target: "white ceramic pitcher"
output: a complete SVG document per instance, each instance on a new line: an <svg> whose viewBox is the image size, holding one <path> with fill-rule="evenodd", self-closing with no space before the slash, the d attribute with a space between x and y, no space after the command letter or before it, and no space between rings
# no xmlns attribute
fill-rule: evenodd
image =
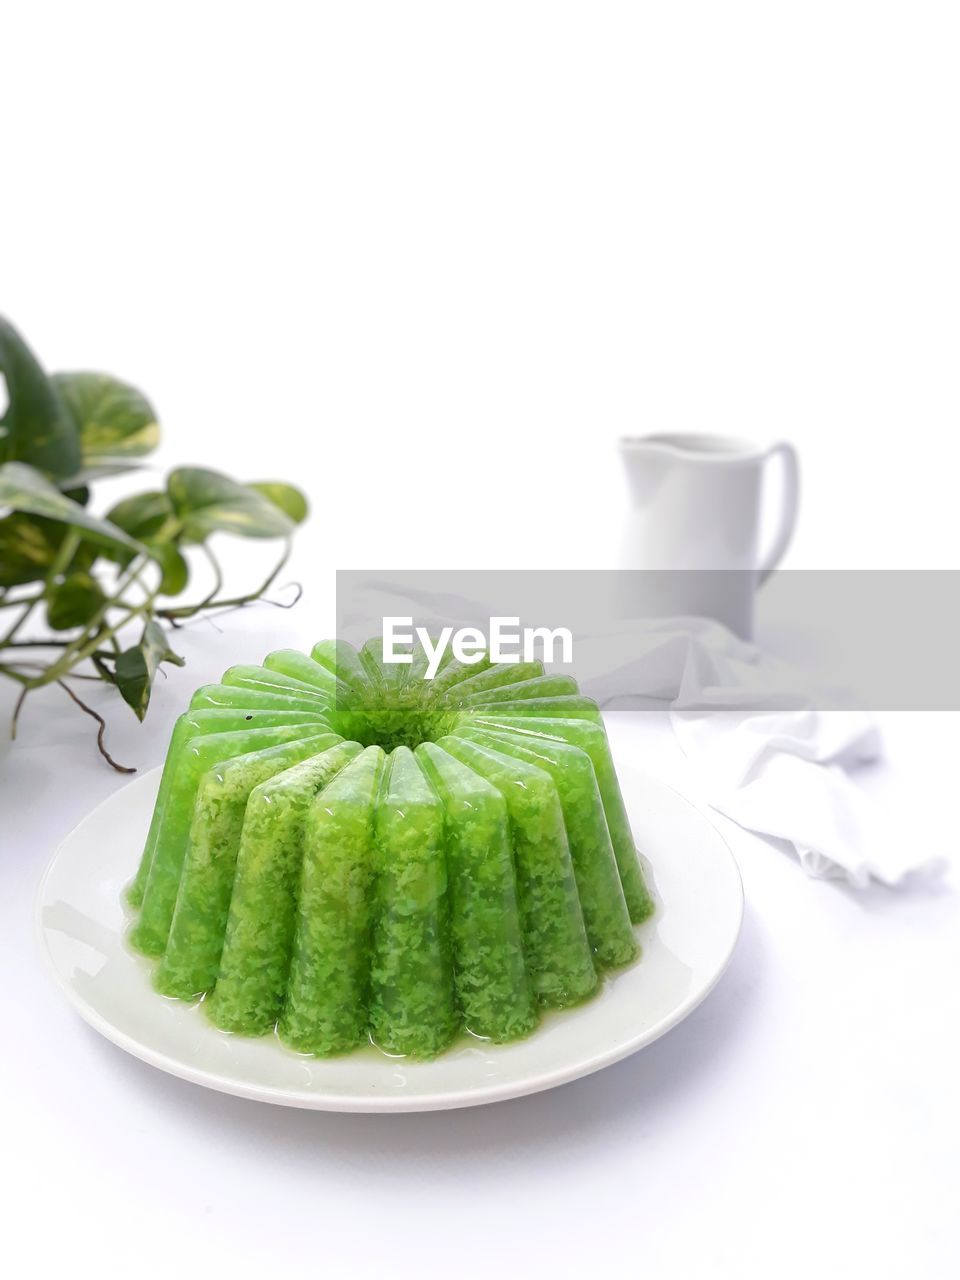
<svg viewBox="0 0 960 1280"><path fill-rule="evenodd" d="M792 536L798 511L799 473L796 451L787 442L765 447L729 437L706 435L667 434L622 438L621 449L630 491L630 504L621 556L621 568L657 572L625 575L625 610L629 616L697 615L717 618L744 637L752 634L755 591L783 558ZM769 550L760 549L764 482L769 463L779 461L782 477L779 513Z"/></svg>

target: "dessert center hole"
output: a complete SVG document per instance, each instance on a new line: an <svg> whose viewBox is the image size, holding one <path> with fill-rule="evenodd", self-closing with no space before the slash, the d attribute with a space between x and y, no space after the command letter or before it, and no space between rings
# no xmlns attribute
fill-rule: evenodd
<svg viewBox="0 0 960 1280"><path fill-rule="evenodd" d="M379 745L388 753L397 747L404 746L414 749L423 742L434 741L450 730L450 710L405 705L384 700L374 705L367 705L356 715L351 735L364 746Z"/></svg>

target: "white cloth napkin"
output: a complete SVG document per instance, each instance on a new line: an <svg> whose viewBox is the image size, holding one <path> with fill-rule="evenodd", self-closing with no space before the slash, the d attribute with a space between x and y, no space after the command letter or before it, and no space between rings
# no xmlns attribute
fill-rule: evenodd
<svg viewBox="0 0 960 1280"><path fill-rule="evenodd" d="M945 860L916 852L911 841L893 831L880 807L858 788L849 771L882 755L879 728L866 712L834 709L828 690L820 698L810 691L810 675L738 639L720 624L695 617L620 624L615 633L578 638L575 664L584 689L604 705L669 706L672 725L706 802L747 829L790 842L809 875L846 879L853 885L864 886L874 879L892 886L942 873Z"/></svg>

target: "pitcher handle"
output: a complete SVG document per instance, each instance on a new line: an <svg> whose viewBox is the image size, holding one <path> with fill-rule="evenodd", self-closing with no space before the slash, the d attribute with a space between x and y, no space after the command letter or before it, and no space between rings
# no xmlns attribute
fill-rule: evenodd
<svg viewBox="0 0 960 1280"><path fill-rule="evenodd" d="M765 582L784 556L792 538L797 519L799 500L799 467L797 453L793 446L785 441L770 447L765 459L766 463L778 456L782 461L783 476L782 507L778 529L771 548L760 566L758 584Z"/></svg>

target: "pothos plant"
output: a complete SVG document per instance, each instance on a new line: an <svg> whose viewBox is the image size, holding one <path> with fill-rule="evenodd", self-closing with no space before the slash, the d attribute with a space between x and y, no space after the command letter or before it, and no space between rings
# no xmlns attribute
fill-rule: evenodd
<svg viewBox="0 0 960 1280"><path fill-rule="evenodd" d="M11 731L30 692L55 684L99 724L98 747L113 768L131 772L112 760L104 744L104 721L76 692L74 680L96 680L112 684L141 721L147 712L154 680L162 663L184 664L171 645L170 631L202 612L240 607L264 597L289 557L291 535L307 513L307 500L295 486L271 481L242 484L215 470L183 466L170 472L162 488L150 488L119 501L99 516L91 508L91 487L98 481L138 468L159 443L160 432L152 405L139 390L109 375L89 372L46 374L15 328L0 316L0 366L6 390L6 408L0 419L0 675L20 685ZM281 555L266 580L242 595L225 596L220 565L209 538L220 531L243 537L282 539ZM189 586L192 557L203 556L212 572L213 587L192 603L176 603Z"/></svg>

